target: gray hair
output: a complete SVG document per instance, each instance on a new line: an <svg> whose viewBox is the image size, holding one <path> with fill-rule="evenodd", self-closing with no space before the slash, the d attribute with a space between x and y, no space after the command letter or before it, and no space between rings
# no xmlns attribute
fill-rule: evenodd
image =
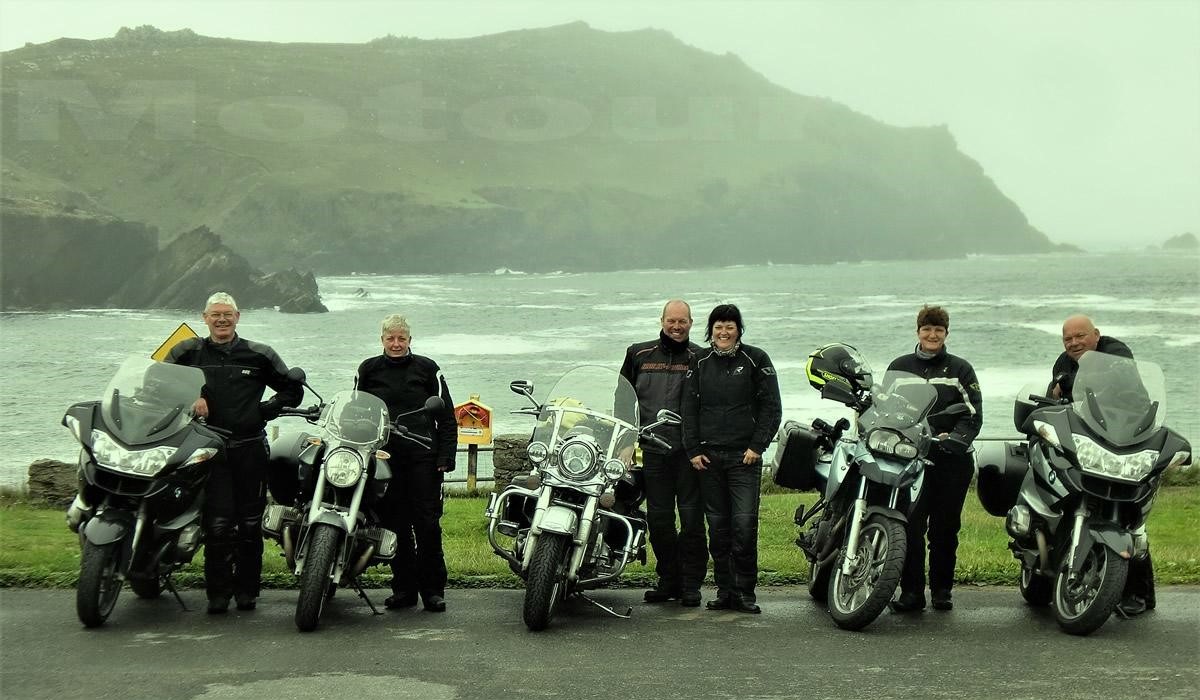
<svg viewBox="0 0 1200 700"><path fill-rule="evenodd" d="M205 306L205 312L212 306L218 304L222 304L230 306L235 312L239 311L237 304L233 297L228 292L216 292L207 299Z"/></svg>
<svg viewBox="0 0 1200 700"><path fill-rule="evenodd" d="M402 331L411 336L411 331L408 322L404 316L399 314L392 314L385 317L381 324L381 334L386 335L390 331Z"/></svg>

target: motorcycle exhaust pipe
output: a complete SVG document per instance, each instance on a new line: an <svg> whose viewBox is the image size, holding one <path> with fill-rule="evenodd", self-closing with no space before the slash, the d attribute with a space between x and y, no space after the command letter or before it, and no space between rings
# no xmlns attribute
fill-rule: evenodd
<svg viewBox="0 0 1200 700"><path fill-rule="evenodd" d="M361 557L355 563L348 578L352 580L356 579L367 567L374 554L376 548L373 542L367 548Z"/></svg>
<svg viewBox="0 0 1200 700"><path fill-rule="evenodd" d="M1039 554L1038 569L1042 573L1048 575L1051 573L1047 569L1049 561L1048 546L1045 534L1041 529L1037 529L1035 532Z"/></svg>
<svg viewBox="0 0 1200 700"><path fill-rule="evenodd" d="M281 530L282 548L290 572L295 570L295 547L292 538L292 532L291 528L285 525Z"/></svg>

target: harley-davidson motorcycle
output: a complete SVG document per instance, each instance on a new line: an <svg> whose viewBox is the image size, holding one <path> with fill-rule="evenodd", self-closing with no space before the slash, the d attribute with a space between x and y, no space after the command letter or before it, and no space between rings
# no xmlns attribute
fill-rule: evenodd
<svg viewBox="0 0 1200 700"><path fill-rule="evenodd" d="M1004 518L1014 557L1020 562L1020 592L1029 605L1044 606L1053 603L1056 620L1064 632L1086 636L1103 625L1120 603L1131 559L1146 556L1148 543L1144 527L1165 469L1191 463L1191 445L1166 425L1166 393L1162 369L1152 363L1092 351L1080 356L1070 404L1044 396L1042 386L1024 386L1014 404L1013 425L1028 438L1021 443L1006 443L980 452L977 493L988 513Z"/></svg>
<svg viewBox="0 0 1200 700"><path fill-rule="evenodd" d="M263 516L263 535L278 542L289 567L299 578L299 594L294 620L299 631L312 631L318 626L326 601L333 596L338 586L351 586L376 614L380 614L363 589L361 575L368 567L389 561L397 552L397 534L383 527L373 509L382 499L392 475L384 446L393 434L429 447L433 439L411 432L404 424L389 420L387 406L378 396L359 390L340 391L327 403L305 382L303 372L293 369L288 373L316 395L321 403L308 408L284 409L280 415L303 417L313 425L313 429L279 434L270 441L271 472L295 476L295 499L279 488L275 499L286 501L268 505ZM439 411L444 406L441 397L431 397L422 408L396 417Z"/></svg>
<svg viewBox="0 0 1200 700"><path fill-rule="evenodd" d="M124 362L107 385L100 401L77 403L68 409L62 421L81 445L79 460L79 491L67 514L68 526L79 533L82 553L76 597L77 616L86 627L101 626L112 612L126 579L139 598L157 598L165 586L183 604L171 581L173 573L191 561L203 540L201 513L212 460L221 454L226 444L222 432L193 419L192 407L206 381L202 370L133 356Z"/></svg>
<svg viewBox="0 0 1200 700"><path fill-rule="evenodd" d="M800 490L817 489L822 495L811 508L797 507L795 523L809 528L795 542L810 563L808 590L813 599L826 602L832 619L842 629L859 630L872 622L886 607L900 581L906 555L906 526L908 514L921 493L928 452L935 441L928 423L929 411L937 399L936 389L921 377L901 372L887 372L882 382L875 382L867 363L852 346L836 344L817 349L809 358L807 368L810 384L821 391L821 397L842 403L856 412L854 423L844 417L833 426L818 418L810 428L790 420L781 428L773 478L779 485ZM957 404L942 412L947 416L968 410Z"/></svg>
<svg viewBox="0 0 1200 700"><path fill-rule="evenodd" d="M537 422L526 451L533 471L491 497L485 514L490 545L526 583L522 618L531 631L546 629L560 604L574 595L617 617L629 617L632 607L623 614L583 594L617 579L631 559L644 559L646 524L638 505L641 499L630 470L632 458L639 437L669 450L669 445L651 432L657 427L680 423L678 414L665 410L659 412L654 423L640 428L635 390L619 373L606 367L582 366L565 373L548 393L545 403L535 401L531 382L513 381L511 390L529 399L533 406L514 412L536 416Z"/></svg>

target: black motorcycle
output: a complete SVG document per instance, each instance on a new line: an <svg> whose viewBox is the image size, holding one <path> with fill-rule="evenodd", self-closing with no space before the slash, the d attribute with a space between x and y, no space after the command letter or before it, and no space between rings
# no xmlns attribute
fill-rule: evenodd
<svg viewBox="0 0 1200 700"><path fill-rule="evenodd" d="M368 567L390 561L398 550L397 534L383 527L374 508L384 496L390 480L389 454L383 448L391 435L397 435L429 448L433 438L415 434L397 420L389 422L388 410L382 399L365 391L347 390L336 393L330 402L308 408L284 409L280 415L306 418L314 426L310 430L280 434L270 441L271 472L278 477L271 489L278 503L268 505L263 516L263 535L279 543L289 567L300 578L295 623L300 632L316 629L326 602L340 586L351 586L376 614L380 613L365 593L360 577ZM441 397L431 397L421 409L399 415L397 419L419 413L432 413L444 409ZM288 375L303 383L303 372L293 368Z"/></svg>
<svg viewBox="0 0 1200 700"><path fill-rule="evenodd" d="M1058 624L1067 633L1086 636L1103 625L1120 603L1131 559L1146 556L1148 545L1144 527L1165 469L1190 463L1191 444L1166 425L1166 398L1162 371L1156 364L1091 351L1079 357L1071 404L1043 396L1040 389L1024 388L1014 404L1014 424L1028 439L980 452L977 494L988 513L1004 517L1011 551L1020 564L1020 591L1029 605L1044 606L1053 603Z"/></svg>
<svg viewBox="0 0 1200 700"><path fill-rule="evenodd" d="M210 464L224 450L224 438L215 430L193 419L192 407L206 381L200 369L134 357L125 361L108 384L101 400L75 404L68 409L62 421L82 447L79 458L80 491L67 513L68 526L79 532L82 552L75 602L79 618L87 628L102 625L111 614L126 579L139 598L157 598L165 586L183 604L172 584L172 574L191 561L202 542L201 513Z"/></svg>

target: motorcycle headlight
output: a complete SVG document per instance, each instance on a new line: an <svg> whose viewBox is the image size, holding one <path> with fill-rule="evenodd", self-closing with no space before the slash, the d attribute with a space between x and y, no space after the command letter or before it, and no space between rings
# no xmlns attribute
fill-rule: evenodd
<svg viewBox="0 0 1200 700"><path fill-rule="evenodd" d="M598 455L596 448L589 442L577 439L569 441L562 449L559 456L559 467L564 476L579 480L588 478L594 474Z"/></svg>
<svg viewBox="0 0 1200 700"><path fill-rule="evenodd" d="M605 462L603 466L603 472L605 477L610 481L615 481L620 479L626 475L626 465L622 460L616 459L610 459Z"/></svg>
<svg viewBox="0 0 1200 700"><path fill-rule="evenodd" d="M870 432L867 437L867 445L870 450L883 454L892 455L905 459L914 459L918 453L917 448L900 434L890 430L878 429Z"/></svg>
<svg viewBox="0 0 1200 700"><path fill-rule="evenodd" d="M527 447L527 455L530 461L535 464L539 464L545 461L549 454L549 447L544 443L539 441L530 443Z"/></svg>
<svg viewBox="0 0 1200 700"><path fill-rule="evenodd" d="M1081 435L1074 436L1077 459L1081 470L1109 478L1138 482L1152 470L1158 455L1157 450L1145 450L1130 454L1117 454L1101 446L1091 439Z"/></svg>
<svg viewBox="0 0 1200 700"><path fill-rule="evenodd" d="M162 446L145 450L129 450L123 447L107 434L95 428L92 432L92 454L99 465L111 470L141 476L154 476L165 467L176 451L176 447Z"/></svg>
<svg viewBox="0 0 1200 700"><path fill-rule="evenodd" d="M344 449L335 449L327 457L325 463L325 475L328 482L335 487L343 488L348 487L358 482L363 470L362 462L357 453L353 451Z"/></svg>

